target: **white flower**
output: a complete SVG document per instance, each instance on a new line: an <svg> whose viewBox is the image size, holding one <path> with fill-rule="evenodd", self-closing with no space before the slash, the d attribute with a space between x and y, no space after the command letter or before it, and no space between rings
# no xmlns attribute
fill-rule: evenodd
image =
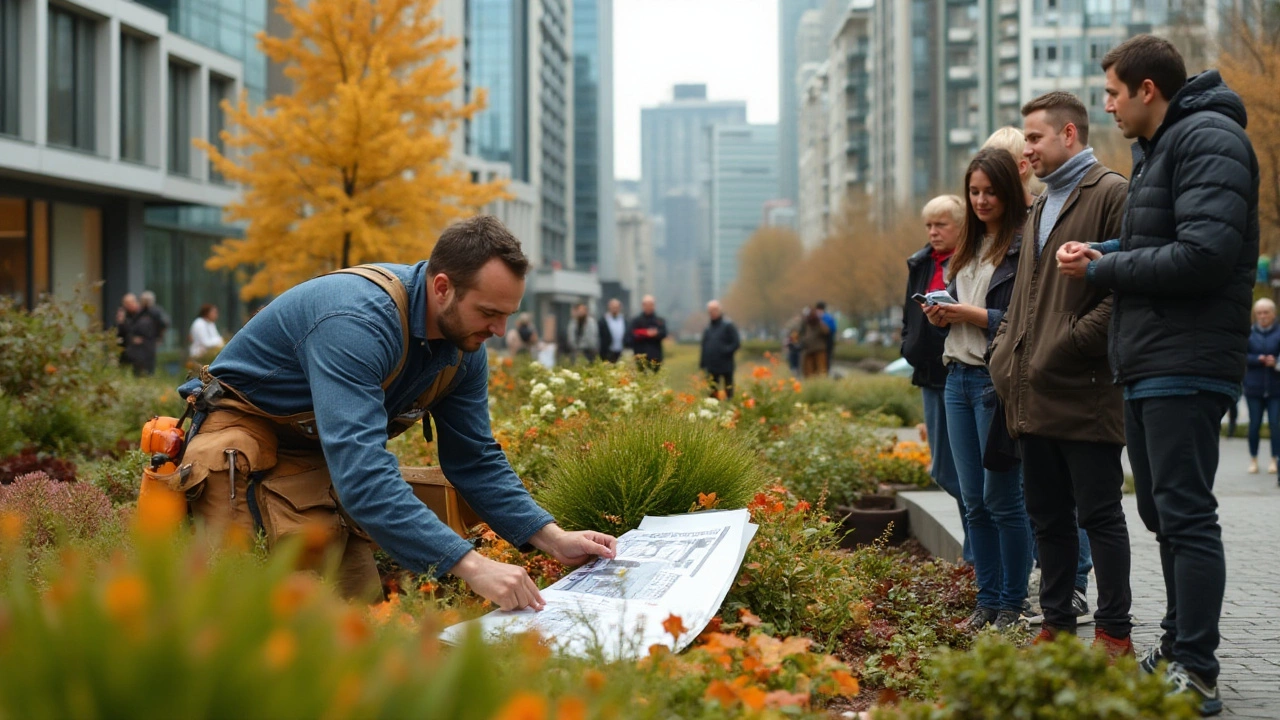
<svg viewBox="0 0 1280 720"><path fill-rule="evenodd" d="M557 386L562 386L566 384L566 380L562 377L553 377L548 380L550 385Z"/></svg>
<svg viewBox="0 0 1280 720"><path fill-rule="evenodd" d="M530 365L536 369L547 369L539 361L533 360Z"/></svg>
<svg viewBox="0 0 1280 720"><path fill-rule="evenodd" d="M539 415L545 417L555 413L556 409L554 403L548 403L543 405L539 411Z"/></svg>
<svg viewBox="0 0 1280 720"><path fill-rule="evenodd" d="M718 408L720 403L718 399L713 397L707 397L703 402L710 407L714 408Z"/></svg>
<svg viewBox="0 0 1280 720"><path fill-rule="evenodd" d="M700 418L709 419L715 417L715 414L711 411L704 408L698 411L698 415Z"/></svg>
<svg viewBox="0 0 1280 720"><path fill-rule="evenodd" d="M567 376L576 382L580 382L582 379L581 375L577 372L573 371L567 371Z"/></svg>
<svg viewBox="0 0 1280 720"><path fill-rule="evenodd" d="M523 405L520 409L521 413L526 414L530 414L534 411L532 405Z"/></svg>
<svg viewBox="0 0 1280 720"><path fill-rule="evenodd" d="M539 394L548 390L548 387L545 383L539 382L534 384L531 390L532 394Z"/></svg>
<svg viewBox="0 0 1280 720"><path fill-rule="evenodd" d="M690 412L688 415L688 419L691 421L695 421L698 419L698 415L694 412Z"/></svg>
<svg viewBox="0 0 1280 720"><path fill-rule="evenodd" d="M575 403L564 408L561 413L564 419L568 419L578 414L580 410Z"/></svg>
<svg viewBox="0 0 1280 720"><path fill-rule="evenodd" d="M585 410L586 406L585 402L580 399L576 399L571 405L580 409L578 410Z"/></svg>

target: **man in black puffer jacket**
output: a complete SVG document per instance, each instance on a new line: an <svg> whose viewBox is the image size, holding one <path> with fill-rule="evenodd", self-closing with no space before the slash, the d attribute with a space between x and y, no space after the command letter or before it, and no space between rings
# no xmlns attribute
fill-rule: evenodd
<svg viewBox="0 0 1280 720"><path fill-rule="evenodd" d="M1091 246L1068 242L1057 254L1062 272L1116 292L1108 347L1115 383L1124 385L1126 433L1140 517L1159 542L1168 602L1161 644L1142 657L1141 666L1151 672L1162 658L1171 662L1165 676L1173 691L1194 693L1204 714L1215 714L1223 709L1216 685L1220 665L1215 657L1225 581L1225 562L1213 491L1221 420L1228 407L1237 401L1245 369L1253 282L1259 250L1258 198L1259 166L1245 130L1246 112L1240 99L1213 70L1187 80L1183 60L1170 42L1141 34L1114 48L1101 62L1106 74L1107 107L1126 137L1137 138L1134 172L1120 238Z"/></svg>

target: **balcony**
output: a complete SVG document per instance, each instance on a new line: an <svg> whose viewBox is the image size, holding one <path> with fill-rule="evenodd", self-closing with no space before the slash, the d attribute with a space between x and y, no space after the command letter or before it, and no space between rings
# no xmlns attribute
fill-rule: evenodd
<svg viewBox="0 0 1280 720"><path fill-rule="evenodd" d="M1019 55L1019 48L1016 41L1005 41L1000 44L998 51L998 56L1001 61L1016 60Z"/></svg>
<svg viewBox="0 0 1280 720"><path fill-rule="evenodd" d="M1001 87L998 91L998 104L1007 106L1019 104L1019 90L1016 88Z"/></svg>
<svg viewBox="0 0 1280 720"><path fill-rule="evenodd" d="M1002 82L1017 82L1019 79L1020 70L1018 65L1012 65L1001 69L1000 78Z"/></svg>
<svg viewBox="0 0 1280 720"><path fill-rule="evenodd" d="M952 27L948 29L947 37L948 42L959 44L967 44L975 42L977 38L977 33L975 29L971 27Z"/></svg>
<svg viewBox="0 0 1280 720"><path fill-rule="evenodd" d="M956 65L948 68L947 73L948 80L952 82L963 83L977 82L977 72L975 67L970 65Z"/></svg>
<svg viewBox="0 0 1280 720"><path fill-rule="evenodd" d="M976 133L973 129L967 128L953 128L948 133L948 140L951 145L959 146L972 145L976 140Z"/></svg>
<svg viewBox="0 0 1280 720"><path fill-rule="evenodd" d="M998 7L999 16L1003 18L1004 17L1014 16L1018 14L1019 4L1016 0L1001 0Z"/></svg>

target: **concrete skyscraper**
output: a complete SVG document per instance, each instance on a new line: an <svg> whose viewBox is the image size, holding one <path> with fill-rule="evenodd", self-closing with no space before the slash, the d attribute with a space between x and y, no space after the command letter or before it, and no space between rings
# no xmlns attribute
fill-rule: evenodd
<svg viewBox="0 0 1280 720"><path fill-rule="evenodd" d="M573 0L573 24L574 212L574 266L581 270L597 269L604 297L619 297L624 293L619 272L613 154L613 0Z"/></svg>
<svg viewBox="0 0 1280 720"><path fill-rule="evenodd" d="M798 50L797 35L805 11L821 9L827 4L824 0L778 0L778 106L779 110L778 133L778 160L779 188L775 196L792 200L794 205L798 200L798 159L799 155L798 134L799 100L803 88L798 84L797 75L801 63Z"/></svg>
<svg viewBox="0 0 1280 720"><path fill-rule="evenodd" d="M710 276L703 278L703 301L721 297L738 277L738 253L748 239L764 222L766 203L772 199L776 190L778 129L776 125L718 125L711 128L709 148L709 173L708 192L710 227L710 265L702 271Z"/></svg>

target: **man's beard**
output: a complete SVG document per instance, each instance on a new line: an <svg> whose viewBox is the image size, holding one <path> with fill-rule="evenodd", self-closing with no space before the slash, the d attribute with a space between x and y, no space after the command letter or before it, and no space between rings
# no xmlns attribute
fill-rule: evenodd
<svg viewBox="0 0 1280 720"><path fill-rule="evenodd" d="M476 334L466 332L455 300L450 306L441 311L437 323L441 333L446 340L465 351L472 352L479 349L483 344L483 340Z"/></svg>

